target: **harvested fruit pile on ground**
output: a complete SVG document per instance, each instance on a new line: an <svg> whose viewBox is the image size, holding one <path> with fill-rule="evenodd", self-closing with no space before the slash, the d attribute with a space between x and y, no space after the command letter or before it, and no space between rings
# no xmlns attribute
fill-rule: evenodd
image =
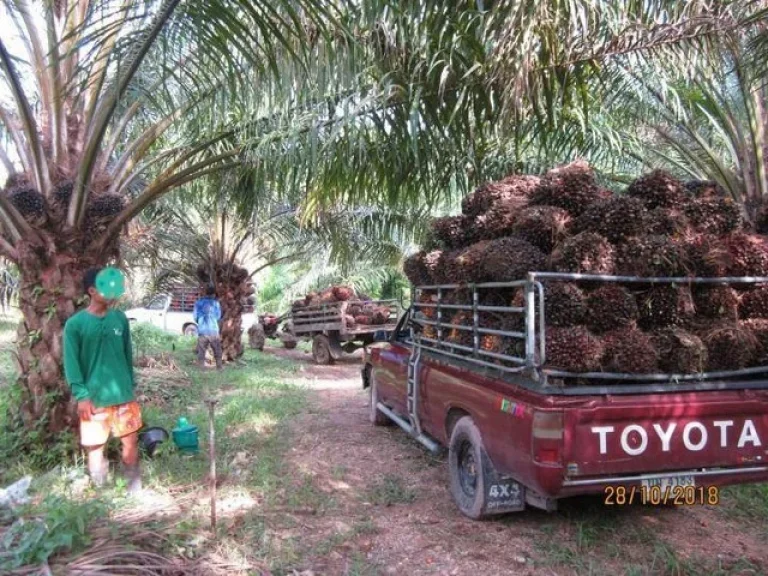
<svg viewBox="0 0 768 576"><path fill-rule="evenodd" d="M357 293L353 288L345 286L332 286L319 293L313 292L306 295L304 299L294 301L292 305L292 312L305 311L320 311L322 306L340 303L340 308L346 327L350 329L365 325L385 325L390 319L391 311L389 306L374 303L369 296Z"/></svg>
<svg viewBox="0 0 768 576"><path fill-rule="evenodd" d="M602 189L587 163L575 162L552 170L541 177L517 175L483 185L462 201L462 214L435 219L425 249L407 259L403 269L414 286L519 281L532 271L651 277L768 276L768 236L753 233L743 220L741 208L716 183L699 181L684 183L660 169L641 176L619 193ZM696 373L764 365L768 360L768 287L740 285L661 284L547 281L544 286L547 333L547 366L569 372ZM497 342L493 348L521 355L519 341ZM500 305L522 306L521 294L505 294ZM464 343L466 335L456 330L446 333L449 341ZM763 216L754 229L768 234L768 216ZM523 322L518 318L509 325L521 330ZM469 321L460 312L455 312L462 325ZM456 303L472 304L468 299Z"/></svg>

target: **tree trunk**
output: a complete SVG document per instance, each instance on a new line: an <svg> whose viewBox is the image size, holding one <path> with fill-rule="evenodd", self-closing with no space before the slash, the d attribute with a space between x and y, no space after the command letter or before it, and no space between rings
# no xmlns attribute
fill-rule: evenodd
<svg viewBox="0 0 768 576"><path fill-rule="evenodd" d="M216 296L220 303L222 314L220 325L220 334L222 342L222 353L224 361L233 361L243 355L244 349L242 339L243 334L242 325L242 318L245 300L255 292L246 269L236 266L217 264L213 266L202 264L197 268L197 276L202 284L214 283L216 291ZM213 278L211 278L211 268L213 268Z"/></svg>
<svg viewBox="0 0 768 576"><path fill-rule="evenodd" d="M243 355L242 330L242 315L243 307L238 295L240 291L237 286L233 286L230 284L220 283L221 289L217 286L217 294L221 305L222 313L222 320L220 330L222 342L223 359L226 361L233 361Z"/></svg>
<svg viewBox="0 0 768 576"><path fill-rule="evenodd" d="M17 415L26 430L36 430L47 440L67 429L75 429L77 424L76 409L63 373L62 336L64 324L86 300L82 292L82 279L85 271L90 267L104 264L106 259L89 259L57 242L54 250L52 241L47 250L22 244L18 247L20 276L19 305L23 318L18 327L16 363L19 375L18 383L21 391L21 406Z"/></svg>

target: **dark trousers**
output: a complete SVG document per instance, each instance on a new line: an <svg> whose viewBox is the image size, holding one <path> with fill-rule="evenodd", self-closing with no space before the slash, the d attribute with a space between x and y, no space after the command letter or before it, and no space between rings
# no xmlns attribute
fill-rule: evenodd
<svg viewBox="0 0 768 576"><path fill-rule="evenodd" d="M216 363L218 368L222 368L222 345L220 337L217 335L199 335L198 340L197 349L198 361L201 365L205 365L205 359L208 347L212 348Z"/></svg>

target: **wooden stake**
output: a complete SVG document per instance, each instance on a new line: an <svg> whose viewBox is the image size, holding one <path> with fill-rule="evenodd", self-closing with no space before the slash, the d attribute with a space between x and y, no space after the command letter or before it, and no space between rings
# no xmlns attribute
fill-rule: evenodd
<svg viewBox="0 0 768 576"><path fill-rule="evenodd" d="M210 480L210 504L211 528L215 535L217 521L216 506L216 460L215 437L214 410L218 400L209 397L204 401L208 405L209 413L209 438Z"/></svg>

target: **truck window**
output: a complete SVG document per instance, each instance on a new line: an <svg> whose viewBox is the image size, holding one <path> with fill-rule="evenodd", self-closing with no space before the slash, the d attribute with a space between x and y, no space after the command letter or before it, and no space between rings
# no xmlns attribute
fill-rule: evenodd
<svg viewBox="0 0 768 576"><path fill-rule="evenodd" d="M147 309L154 310L164 310L166 301L165 297L159 296L150 300L150 301L146 306Z"/></svg>
<svg viewBox="0 0 768 576"><path fill-rule="evenodd" d="M410 337L411 319L411 308L409 307L401 317L395 329L392 334L392 341L403 341Z"/></svg>

